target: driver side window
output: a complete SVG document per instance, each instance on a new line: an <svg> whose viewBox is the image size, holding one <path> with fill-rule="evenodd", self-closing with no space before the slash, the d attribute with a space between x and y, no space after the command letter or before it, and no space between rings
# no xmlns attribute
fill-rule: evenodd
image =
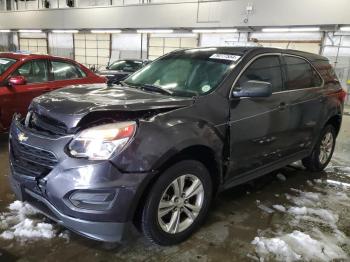
<svg viewBox="0 0 350 262"><path fill-rule="evenodd" d="M272 92L282 91L283 87L282 74L279 57L277 56L264 56L255 60L243 73L240 77L235 86L236 87L240 87L246 82L251 80L268 82L271 83L272 88Z"/></svg>
<svg viewBox="0 0 350 262"><path fill-rule="evenodd" d="M13 74L13 76L24 76L26 79L27 83L36 83L47 82L48 80L48 71L47 62L44 60L34 60L27 62L17 69Z"/></svg>

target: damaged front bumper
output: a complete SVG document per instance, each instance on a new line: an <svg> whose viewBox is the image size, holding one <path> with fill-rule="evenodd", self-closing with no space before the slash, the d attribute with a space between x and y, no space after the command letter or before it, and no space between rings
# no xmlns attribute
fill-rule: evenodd
<svg viewBox="0 0 350 262"><path fill-rule="evenodd" d="M68 136L52 139L52 138L39 135L22 125L19 119L15 118L10 129L10 166L11 172L10 181L12 188L18 199L28 202L46 216L63 226L86 237L96 240L108 242L120 242L125 239L132 222L136 208L144 189L153 175L149 173L123 173L110 161L93 161L71 158L65 153L64 148L73 137Z"/></svg>
<svg viewBox="0 0 350 262"><path fill-rule="evenodd" d="M124 239L127 232L131 224L129 223L103 222L90 221L76 218L68 216L62 213L53 205L46 199L38 193L34 192L27 188L22 186L22 183L17 181L12 175L10 178L12 188L17 198L30 204L34 207L41 213L52 220L65 227L81 235L89 238L95 240L107 242L120 242Z"/></svg>

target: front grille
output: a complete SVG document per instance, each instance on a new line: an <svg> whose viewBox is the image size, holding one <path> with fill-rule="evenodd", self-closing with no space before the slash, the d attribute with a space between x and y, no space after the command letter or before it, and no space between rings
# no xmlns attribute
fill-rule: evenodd
<svg viewBox="0 0 350 262"><path fill-rule="evenodd" d="M54 119L42 115L36 114L38 113L33 112L30 117L28 125L28 127L37 131L41 133L45 133L49 135L58 136L64 135L68 133L68 129L66 125L63 123Z"/></svg>
<svg viewBox="0 0 350 262"><path fill-rule="evenodd" d="M50 152L27 145L19 143L16 139L11 139L10 143L11 151L11 155L12 165L16 174L28 176L37 178L42 177L48 174L54 167L58 161L54 154Z"/></svg>

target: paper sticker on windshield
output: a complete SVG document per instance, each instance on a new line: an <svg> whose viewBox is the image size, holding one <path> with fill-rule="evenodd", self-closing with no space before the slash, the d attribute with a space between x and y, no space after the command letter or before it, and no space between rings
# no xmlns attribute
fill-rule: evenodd
<svg viewBox="0 0 350 262"><path fill-rule="evenodd" d="M241 58L241 56L228 54L214 54L209 58L214 59L227 60L236 62L237 61Z"/></svg>
<svg viewBox="0 0 350 262"><path fill-rule="evenodd" d="M8 63L11 61L7 60L0 59L0 64L4 64L3 65Z"/></svg>

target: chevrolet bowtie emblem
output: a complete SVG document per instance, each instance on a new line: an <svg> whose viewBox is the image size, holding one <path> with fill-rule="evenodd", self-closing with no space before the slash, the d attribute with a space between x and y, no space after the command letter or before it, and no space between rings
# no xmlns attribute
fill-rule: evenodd
<svg viewBox="0 0 350 262"><path fill-rule="evenodd" d="M28 140L28 139L27 135L26 137L24 133L19 133L18 135L18 139L20 142L24 142Z"/></svg>

